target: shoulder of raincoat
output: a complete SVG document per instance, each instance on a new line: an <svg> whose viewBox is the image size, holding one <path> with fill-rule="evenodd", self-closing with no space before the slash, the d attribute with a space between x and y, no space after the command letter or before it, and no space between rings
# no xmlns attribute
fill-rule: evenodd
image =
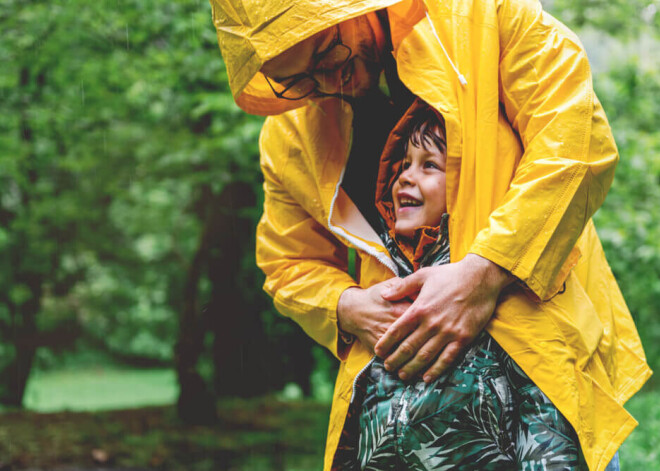
<svg viewBox="0 0 660 471"><path fill-rule="evenodd" d="M308 334L342 360L335 388L326 448L325 469L330 468L352 394L352 382L372 356L359 342L345 346L338 335L336 308L340 294L350 286L367 287L396 275L396 267L375 233L340 187L350 147L352 111L345 102L332 98L303 103L275 99L259 70L262 64L299 41L343 20L387 7L399 76L412 92L435 108L445 119L447 143L447 194L452 262L471 252L485 257L513 273L526 287L505 292L487 330L562 412L575 429L590 470L603 470L636 423L622 406L650 376L637 331L607 263L590 217L603 202L619 156L602 107L594 94L587 56L575 35L545 12L537 0L448 0L443 2L414 0L319 0L268 2L257 0L211 0L215 25L236 102L247 111L262 114L283 113L266 119L260 141L265 200L257 237L257 262L266 275L265 290L271 295L278 310L301 325ZM355 280L347 274L347 248L357 249L359 269Z"/></svg>

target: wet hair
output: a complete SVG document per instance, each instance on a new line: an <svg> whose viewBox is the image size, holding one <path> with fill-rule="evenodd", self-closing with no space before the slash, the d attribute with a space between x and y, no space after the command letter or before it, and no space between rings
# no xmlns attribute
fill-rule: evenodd
<svg viewBox="0 0 660 471"><path fill-rule="evenodd" d="M403 154L407 153L409 141L416 147L428 150L430 145L441 151L446 151L446 144L437 131L442 131L443 136L445 133L445 125L444 118L436 111L427 105L414 110L407 124L406 128L402 134L409 137L403 140Z"/></svg>

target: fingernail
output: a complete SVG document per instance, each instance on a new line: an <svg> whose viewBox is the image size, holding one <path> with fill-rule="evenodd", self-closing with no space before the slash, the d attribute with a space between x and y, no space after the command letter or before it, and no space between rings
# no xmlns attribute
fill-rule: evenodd
<svg viewBox="0 0 660 471"><path fill-rule="evenodd" d="M424 382L429 383L432 381L432 377L427 375L423 377Z"/></svg>
<svg viewBox="0 0 660 471"><path fill-rule="evenodd" d="M400 372L399 374L399 378L402 380L406 380L408 377L407 373L403 372Z"/></svg>
<svg viewBox="0 0 660 471"><path fill-rule="evenodd" d="M390 364L386 363L385 362L384 366L386 370L387 372L388 370L388 372L392 370L392 366Z"/></svg>

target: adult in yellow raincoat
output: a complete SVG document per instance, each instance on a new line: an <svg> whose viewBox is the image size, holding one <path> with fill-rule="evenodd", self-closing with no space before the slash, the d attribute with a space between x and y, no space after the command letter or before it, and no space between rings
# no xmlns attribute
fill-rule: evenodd
<svg viewBox="0 0 660 471"><path fill-rule="evenodd" d="M296 321L308 334L342 360L334 394L324 468L330 469L351 398L353 381L375 350L403 373L436 376L483 326L560 410L576 430L589 469L604 469L636 422L622 407L650 375L636 329L610 270L590 218L602 202L610 184L618 155L605 115L593 91L587 58L577 38L532 0L401 0L317 0L269 2L262 0L211 0L214 21L235 101L247 112L268 115L260 139L265 196L264 213L258 228L257 261L267 276L265 286L280 312ZM438 110L445 119L447 143L447 204L450 217L451 265L418 271L398 284L391 281L395 268L379 238L340 186L352 144L352 107L339 95L356 95L375 86L372 55L352 29L371 32L365 43L382 43L376 11L386 9L397 74L408 89ZM347 248L356 249L359 259L357 281L347 274ZM350 56L333 53L339 32L351 49ZM359 339L350 346L343 341L338 323ZM285 99L290 90L305 95L303 100ZM400 299L419 293L412 306Z"/></svg>

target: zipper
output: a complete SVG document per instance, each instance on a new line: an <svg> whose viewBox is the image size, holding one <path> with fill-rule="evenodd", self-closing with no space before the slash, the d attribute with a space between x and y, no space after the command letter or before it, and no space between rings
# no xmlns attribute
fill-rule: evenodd
<svg viewBox="0 0 660 471"><path fill-rule="evenodd" d="M358 372L354 380L352 387L352 392L351 399L349 404L349 408L351 404L352 405L355 399L356 395L356 389L357 383L359 379L364 373L373 363L375 360L376 356L373 356L369 362Z"/></svg>

